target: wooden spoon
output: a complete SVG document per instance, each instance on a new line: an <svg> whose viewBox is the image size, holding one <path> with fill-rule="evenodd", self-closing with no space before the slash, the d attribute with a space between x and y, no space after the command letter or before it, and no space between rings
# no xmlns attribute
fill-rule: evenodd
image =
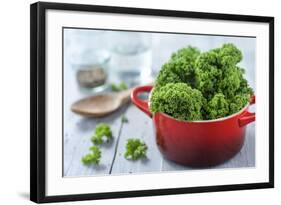
<svg viewBox="0 0 281 205"><path fill-rule="evenodd" d="M86 117L101 117L109 114L116 110L123 105L130 101L130 96L132 89L127 90L116 93L107 93L99 95L88 97L87 97L76 102L71 106L71 110L75 113Z"/></svg>

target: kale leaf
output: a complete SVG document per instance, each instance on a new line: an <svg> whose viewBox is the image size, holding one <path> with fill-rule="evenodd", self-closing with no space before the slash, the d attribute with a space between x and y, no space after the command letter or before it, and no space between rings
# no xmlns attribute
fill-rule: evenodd
<svg viewBox="0 0 281 205"><path fill-rule="evenodd" d="M100 147L94 146L93 146L89 148L90 152L90 153L82 157L82 160L83 164L88 165L92 165L90 164L97 165L98 165L100 161L101 157L101 152L99 148Z"/></svg>
<svg viewBox="0 0 281 205"><path fill-rule="evenodd" d="M147 147L145 143L138 139L130 138L132 139L128 139L126 146L126 151L124 155L125 158L129 160L137 160L141 158L146 157Z"/></svg>
<svg viewBox="0 0 281 205"><path fill-rule="evenodd" d="M103 143L104 141L104 136L106 139L106 141L108 141L112 139L113 138L112 133L112 132L109 125L105 123L99 123L101 124L97 124L94 135L93 135L91 139L92 141L95 145L99 145Z"/></svg>

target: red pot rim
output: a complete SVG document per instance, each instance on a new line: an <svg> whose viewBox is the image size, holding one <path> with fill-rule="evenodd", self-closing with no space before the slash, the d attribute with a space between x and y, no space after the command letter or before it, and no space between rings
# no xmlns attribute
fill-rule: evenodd
<svg viewBox="0 0 281 205"><path fill-rule="evenodd" d="M228 116L216 119L208 120L200 120L190 121L180 120L176 119L169 115L161 112L151 113L150 108L149 110L150 104L151 93L153 92L153 86L151 85L145 85L143 86L139 86L133 89L131 95L131 99L134 104L141 110L150 117L154 117L156 114L160 114L164 117L177 122L190 123L204 124L209 123L214 123L229 120L235 118L239 118L238 121L240 126L244 126L250 123L251 122L255 121L255 113L248 112L248 110L247 110L249 106L255 103L255 95L252 96L247 104L239 111ZM138 95L143 92L149 92L149 96L148 101L139 99Z"/></svg>
<svg viewBox="0 0 281 205"><path fill-rule="evenodd" d="M251 103L247 103L241 110L233 114L229 115L225 117L209 120L196 120L192 121L184 120L179 120L165 113L159 112L153 113L153 117L155 114L159 114L163 115L168 118L172 120L180 122L193 123L209 123L213 122L224 121L235 117L241 114L246 111L250 104Z"/></svg>

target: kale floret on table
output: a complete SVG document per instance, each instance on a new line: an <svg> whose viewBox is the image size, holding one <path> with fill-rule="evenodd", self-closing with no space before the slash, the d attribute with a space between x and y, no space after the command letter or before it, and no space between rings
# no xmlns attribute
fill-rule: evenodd
<svg viewBox="0 0 281 205"><path fill-rule="evenodd" d="M129 160L135 160L133 161L146 157L146 153L148 148L146 144L139 139L135 138L131 138L127 140L126 149L126 153L125 151L124 157Z"/></svg>
<svg viewBox="0 0 281 205"><path fill-rule="evenodd" d="M81 160L82 160L83 164L88 165L98 165L100 162L101 157L101 153L100 148L96 146L93 146L89 148L90 152L90 153L86 154L88 155L83 156Z"/></svg>
<svg viewBox="0 0 281 205"><path fill-rule="evenodd" d="M91 139L92 141L95 145L99 145L103 144L104 140L105 137L106 141L110 141L113 138L111 129L109 125L105 123L100 123L98 124L97 125L95 131Z"/></svg>

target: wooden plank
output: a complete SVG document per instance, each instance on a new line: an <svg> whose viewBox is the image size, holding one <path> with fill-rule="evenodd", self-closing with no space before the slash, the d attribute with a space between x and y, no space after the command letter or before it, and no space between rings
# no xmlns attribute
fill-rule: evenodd
<svg viewBox="0 0 281 205"><path fill-rule="evenodd" d="M126 106L109 116L97 119L92 118L81 118L75 122L67 122L74 125L73 129L65 132L67 133L71 133L71 137L68 137L68 141L65 145L65 149L64 155L65 165L64 176L84 176L93 175L108 174L110 170L114 154L114 147L116 146L117 138L121 128L121 122L120 117L125 110L126 110ZM96 125L101 122L109 124L113 133L113 140L100 146L102 157L99 166L85 166L81 161L82 157L89 152L89 147L93 145L91 141L91 137Z"/></svg>
<svg viewBox="0 0 281 205"><path fill-rule="evenodd" d="M156 172L161 171L162 163L162 156L157 148L153 132L152 125L152 120L146 115L133 105L131 105L128 109L125 115L128 118L129 122L124 124L123 125L120 135L120 140L117 149L117 153L112 169L112 174L120 174L137 173ZM135 161L125 159L124 156L126 143L129 138L138 138L142 140L147 144L148 148L147 154L147 158Z"/></svg>
<svg viewBox="0 0 281 205"><path fill-rule="evenodd" d="M79 92L79 91L76 84L75 73L72 69L71 65L66 63L65 61L64 82L64 86L63 107L64 111L63 116L63 143L64 141L63 148L63 176L67 175L68 170L70 169L73 158L73 154L78 151L77 147L78 149L83 140L79 133L80 132L76 127L80 119L80 117L74 114L70 111L71 104L78 99L83 97L83 94Z"/></svg>
<svg viewBox="0 0 281 205"><path fill-rule="evenodd" d="M114 153L114 148L116 144L116 138L120 132L121 124L120 117L125 111L127 106L125 106L116 112L106 117L97 119L91 118L87 118L81 117L71 112L70 108L72 103L77 100L81 98L86 96L86 94L81 92L78 88L75 77L75 72L71 69L70 65L66 65L64 69L70 69L65 73L64 80L64 131L63 140L64 144L63 151L63 175L68 177L69 176L84 176L93 175L108 174L110 169ZM114 136L114 140L110 143L101 146L102 156L101 161L99 166L86 166L82 164L81 159L83 156L89 152L89 147L92 146L91 137L94 131L96 124L102 122L110 124Z"/></svg>

